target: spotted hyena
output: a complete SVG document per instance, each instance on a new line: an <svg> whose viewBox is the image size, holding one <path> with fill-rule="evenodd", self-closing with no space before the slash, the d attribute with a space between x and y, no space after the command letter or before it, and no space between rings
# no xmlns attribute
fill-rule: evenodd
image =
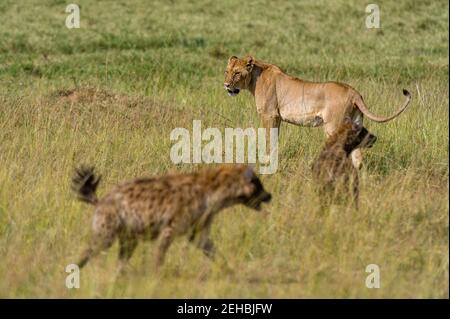
<svg viewBox="0 0 450 319"><path fill-rule="evenodd" d="M312 166L313 177L319 187L321 198L320 197L321 204L328 201L330 192L336 193L347 189L351 183L354 203L358 207L359 183L358 170L353 166L350 154L357 148L371 148L378 138L363 127L361 122L353 122L348 118L334 134L328 138L325 146Z"/></svg>
<svg viewBox="0 0 450 319"><path fill-rule="evenodd" d="M73 188L77 192L79 199L95 206L92 229L93 233L88 247L83 253L78 263L81 269L91 258L112 245L117 237L119 244L119 269L122 270L133 253L139 240L158 240L156 263L159 267L163 262L165 254L175 237L189 233L189 240L194 243L211 259L214 255L214 247L209 235L212 222L215 215L224 208L237 204L241 204L260 211L262 203L271 201L271 194L264 189L262 183L251 168L245 165L223 165L218 167L205 168L189 174L171 174L163 176L133 179L117 185L101 199L96 196L96 189L101 179L94 174L93 168L78 168L73 179Z"/></svg>

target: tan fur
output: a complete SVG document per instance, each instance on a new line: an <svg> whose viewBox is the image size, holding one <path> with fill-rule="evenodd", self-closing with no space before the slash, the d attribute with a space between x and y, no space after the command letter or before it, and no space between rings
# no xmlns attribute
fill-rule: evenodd
<svg viewBox="0 0 450 319"><path fill-rule="evenodd" d="M328 139L325 146L313 164L312 169L314 180L319 186L321 198L320 199L322 204L330 201L330 195L338 195L335 193L341 193L345 194L350 184L352 186L353 200L358 207L359 183L358 171L354 166L350 157L351 152L357 148L371 147L376 142L376 137L359 124L352 123L348 117L343 123L339 129L332 135Z"/></svg>
<svg viewBox="0 0 450 319"><path fill-rule="evenodd" d="M88 248L81 257L78 266L83 267L90 258L111 246L115 239L119 238L119 258L122 270L135 249L139 239L148 240L159 239L156 260L157 265L161 265L164 259L164 255L175 237L190 232L190 241L196 241L198 246L208 257L213 257L214 253L213 244L209 237L210 226L215 215L224 208L237 204L243 204L259 211L262 202L270 202L271 194L265 191L262 185L252 169L244 165L224 165L214 168L206 168L190 174L174 174L162 176L136 179L119 184L101 199L96 198L95 191L100 179L95 176L92 168L79 168L73 180L73 187L81 200L95 205L93 224L93 235Z"/></svg>
<svg viewBox="0 0 450 319"><path fill-rule="evenodd" d="M313 127L323 126L328 137L334 134L347 115L354 121L362 121L363 114L377 122L385 122L391 120L404 111L410 102L411 96L407 90L403 90L406 100L402 107L389 117L380 117L370 112L359 93L349 85L336 82L312 82L288 75L275 65L258 61L250 56L240 59L232 55L229 60L226 68L224 86L230 95L237 95L241 89L248 89L255 98L256 107L264 128L266 128L266 138L268 143L269 133L269 128L279 128L281 120L296 125ZM359 168L362 157L358 149L353 152L354 165Z"/></svg>

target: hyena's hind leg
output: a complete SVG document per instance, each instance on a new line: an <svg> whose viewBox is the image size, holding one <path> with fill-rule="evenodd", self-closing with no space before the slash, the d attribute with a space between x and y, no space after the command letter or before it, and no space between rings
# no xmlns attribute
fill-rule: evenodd
<svg viewBox="0 0 450 319"><path fill-rule="evenodd" d="M352 175L351 181L352 193L352 198L354 207L358 210L359 208L359 178L358 173L355 168L355 170Z"/></svg>
<svg viewBox="0 0 450 319"><path fill-rule="evenodd" d="M97 255L101 252L109 248L113 243L116 237L119 224L117 218L112 217L115 215L107 214L99 214L94 215L93 229L93 233L91 238L89 244L88 248L83 252L79 260L78 265L80 268L84 267L89 260Z"/></svg>
<svg viewBox="0 0 450 319"><path fill-rule="evenodd" d="M90 242L90 243L87 249L85 249L81 255L77 264L78 265L80 269L84 267L89 260L97 255L102 251L107 249L113 244L114 240L114 236L109 236L105 237L94 235Z"/></svg>
<svg viewBox="0 0 450 319"><path fill-rule="evenodd" d="M159 241L156 254L156 269L159 269L162 264L164 263L165 255L172 242L174 238L174 231L172 227L170 226L166 226L161 232L159 237Z"/></svg>

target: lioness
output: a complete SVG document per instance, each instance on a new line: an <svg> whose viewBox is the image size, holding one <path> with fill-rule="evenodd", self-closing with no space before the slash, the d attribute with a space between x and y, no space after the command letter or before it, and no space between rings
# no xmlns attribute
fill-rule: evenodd
<svg viewBox="0 0 450 319"><path fill-rule="evenodd" d="M99 199L95 193L101 177L95 175L93 168L79 168L73 178L73 188L79 199L95 206L92 228L93 232L88 248L84 251L78 263L81 269L91 258L110 247L117 237L119 241L119 272L123 270L138 244L138 240L159 240L155 263L159 266L163 263L166 252L176 236L180 236L189 232L189 241L194 242L210 258L214 258L214 246L209 236L212 221L218 212L233 205L242 204L255 210L260 210L262 204L271 201L271 194L265 190L252 168L244 165L223 165L212 168L208 167L189 174L173 174L135 179L118 184L107 194Z"/></svg>
<svg viewBox="0 0 450 319"><path fill-rule="evenodd" d="M281 120L295 125L315 127L323 125L327 136L331 136L340 126L347 115L354 121L362 122L363 114L373 121L380 122L386 122L392 120L405 110L411 99L411 95L407 90L403 90L406 100L401 108L389 117L378 116L369 111L360 94L349 85L336 82L311 82L287 75L278 67L274 65L255 60L252 56L247 56L241 59L235 56L231 56L226 67L224 86L230 96L236 96L242 88L249 90L255 98L257 111L261 118L263 127L266 128L266 142L268 147L270 127L279 129ZM352 152L352 161L355 168L360 168L362 163L361 151L357 149Z"/></svg>

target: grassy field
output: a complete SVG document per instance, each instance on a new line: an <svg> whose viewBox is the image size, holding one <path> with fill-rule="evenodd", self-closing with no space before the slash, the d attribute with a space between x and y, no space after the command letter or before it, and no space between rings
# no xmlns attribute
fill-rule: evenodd
<svg viewBox="0 0 450 319"><path fill-rule="evenodd" d="M148 298L173 297L354 298L449 298L449 178L448 1L376 1L381 10L381 29L365 28L365 2L356 1L187 1L73 1L81 6L81 29L66 29L66 0L4 0L0 2L0 228L0 297L141 297ZM174 169L191 171L195 166L171 164L169 132L176 127L192 128L193 119L202 120L203 127L257 127L259 123L253 98L247 91L232 99L223 90L223 73L228 56L249 54L282 67L287 73L311 80L347 82L358 90L372 111L386 116L403 103L402 88L408 88L414 97L408 110L395 120L382 125L366 120L365 125L379 137L377 144L365 154L365 165L361 172L362 183L360 212L344 206L333 206L328 212L321 212L311 179L310 165L325 141L322 130L281 124L279 172L261 178L274 197L266 213L259 214L242 207L229 209L218 216L211 231L217 247L233 271L227 271L222 258L212 263L184 239L178 239L170 249L163 272L155 276L152 264L154 249L152 243L141 244L131 260L131 267L125 278L115 281L117 246L95 259L81 272L81 289L65 288L65 266L76 261L90 234L92 208L77 201L70 190L70 180L74 167L81 163L93 163L104 177L98 192L102 195L116 182L136 176L158 174ZM381 289L366 289L366 265L378 264L381 272Z"/></svg>

